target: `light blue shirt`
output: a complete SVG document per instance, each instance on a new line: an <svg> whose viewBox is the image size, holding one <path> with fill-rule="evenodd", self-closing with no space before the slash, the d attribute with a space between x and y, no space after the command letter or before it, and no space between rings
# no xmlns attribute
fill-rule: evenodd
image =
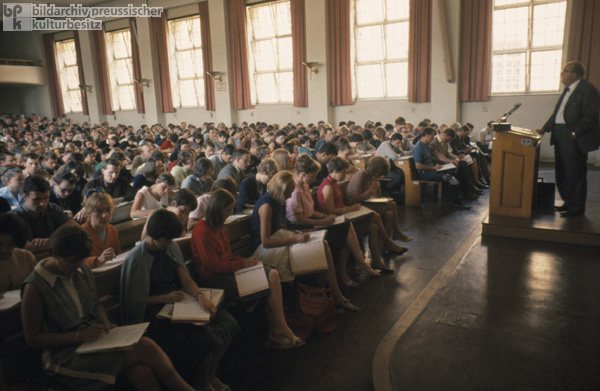
<svg viewBox="0 0 600 391"><path fill-rule="evenodd" d="M24 199L21 191L20 190L18 194L16 199L13 194L6 185L5 187L0 188L0 196L6 199L9 203L11 207L15 207L23 204L24 203Z"/></svg>

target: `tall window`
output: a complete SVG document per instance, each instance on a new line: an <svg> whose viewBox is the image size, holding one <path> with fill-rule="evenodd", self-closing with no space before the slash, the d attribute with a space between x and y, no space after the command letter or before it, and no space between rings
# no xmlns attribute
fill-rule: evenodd
<svg viewBox="0 0 600 391"><path fill-rule="evenodd" d="M249 70L251 77L251 96L253 104L272 103L291 103L293 99L293 59L291 29L291 21L290 0L252 6L247 7L247 31L249 54Z"/></svg>
<svg viewBox="0 0 600 391"><path fill-rule="evenodd" d="M79 76L76 52L74 39L61 41L55 43L56 59L62 94L65 113L82 113L82 107L81 92L79 86Z"/></svg>
<svg viewBox="0 0 600 391"><path fill-rule="evenodd" d="M354 6L351 13L353 24L351 42L353 73L353 93L355 99L407 97L408 71L409 21L409 0L354 0Z"/></svg>
<svg viewBox="0 0 600 391"><path fill-rule="evenodd" d="M205 105L204 88L204 73L202 52L201 29L199 16L173 20L168 21L168 46L170 65L170 73L173 101L174 107L196 107Z"/></svg>
<svg viewBox="0 0 600 391"><path fill-rule="evenodd" d="M135 97L135 89L133 77L133 67L130 31L128 29L118 31L106 32L107 63L109 71L109 76L111 91L111 99L113 111L133 110L136 108Z"/></svg>
<svg viewBox="0 0 600 391"><path fill-rule="evenodd" d="M492 93L520 93L554 91L559 89L559 77L562 61L566 6L566 1L548 0L495 0L493 15L493 30Z"/></svg>

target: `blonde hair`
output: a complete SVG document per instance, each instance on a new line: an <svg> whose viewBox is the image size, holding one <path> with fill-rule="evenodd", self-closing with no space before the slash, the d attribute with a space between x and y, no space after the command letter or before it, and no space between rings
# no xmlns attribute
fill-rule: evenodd
<svg viewBox="0 0 600 391"><path fill-rule="evenodd" d="M287 170L278 172L268 183L267 186L268 193L273 200L279 204L284 205L286 201L285 196L286 192L291 189L292 191L295 187L295 183L291 172Z"/></svg>
<svg viewBox="0 0 600 391"><path fill-rule="evenodd" d="M114 203L112 198L108 193L103 193L95 192L86 197L84 201L84 205L87 213L91 213L102 204L108 204L111 209L111 213L114 209Z"/></svg>
<svg viewBox="0 0 600 391"><path fill-rule="evenodd" d="M289 168L290 157L290 153L286 149L280 148L272 152L271 157L278 165L280 169L285 170Z"/></svg>
<svg viewBox="0 0 600 391"><path fill-rule="evenodd" d="M298 174L303 173L310 174L318 172L321 168L321 164L307 154L303 153L297 158L296 164L294 168L297 175Z"/></svg>
<svg viewBox="0 0 600 391"><path fill-rule="evenodd" d="M336 135L339 137L345 137L350 133L349 129L345 126L342 126L338 128Z"/></svg>
<svg viewBox="0 0 600 391"><path fill-rule="evenodd" d="M257 172L260 173L268 175L275 175L279 170L279 166L275 160L270 158L268 158L261 161L257 168Z"/></svg>

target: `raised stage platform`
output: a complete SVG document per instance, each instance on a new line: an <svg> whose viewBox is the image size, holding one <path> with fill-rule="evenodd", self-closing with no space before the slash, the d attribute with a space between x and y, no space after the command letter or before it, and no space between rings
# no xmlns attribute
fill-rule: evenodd
<svg viewBox="0 0 600 391"><path fill-rule="evenodd" d="M584 216L561 218L559 214L552 211L548 211L536 214L530 218L522 218L503 216L489 215L482 224L482 235L497 236L517 239L547 241L559 243L600 247L600 171L588 171L588 192L587 209ZM547 182L554 182L553 171L540 170L539 175ZM557 194L555 204L563 204Z"/></svg>

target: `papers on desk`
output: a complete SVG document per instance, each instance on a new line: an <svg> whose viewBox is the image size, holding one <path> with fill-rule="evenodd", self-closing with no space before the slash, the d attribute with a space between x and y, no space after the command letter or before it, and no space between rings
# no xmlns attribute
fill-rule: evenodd
<svg viewBox="0 0 600 391"><path fill-rule="evenodd" d="M0 300L0 311L7 310L17 305L21 302L20 290L18 289L19 290L14 290L5 292Z"/></svg>
<svg viewBox="0 0 600 391"><path fill-rule="evenodd" d="M81 354L122 350L132 350L139 341L145 332L149 324L148 322L138 324L114 328L109 333L105 334L95 341L91 342L85 342L76 349L76 353Z"/></svg>
<svg viewBox="0 0 600 391"><path fill-rule="evenodd" d="M246 301L263 296L269 295L270 290L266 275L262 262L258 262L256 265L244 268L237 271L234 274L238 290L238 295L242 301Z"/></svg>
<svg viewBox="0 0 600 391"><path fill-rule="evenodd" d="M310 237L308 241L303 243L297 243L289 246L290 263L292 271L294 275L305 274L328 269L324 240L327 230L316 231L310 232Z"/></svg>
<svg viewBox="0 0 600 391"><path fill-rule="evenodd" d="M366 203L382 203L384 204L389 202L393 200L392 198L388 197L383 197L375 198L377 197L372 197L364 201Z"/></svg>
<svg viewBox="0 0 600 391"><path fill-rule="evenodd" d="M456 169L456 166L452 163L449 163L442 165L442 167L436 170L439 172L443 171L452 170Z"/></svg>
<svg viewBox="0 0 600 391"><path fill-rule="evenodd" d="M360 210L349 212L343 215L347 219L352 221L370 214L374 211L364 206L361 206Z"/></svg>
<svg viewBox="0 0 600 391"><path fill-rule="evenodd" d="M229 216L225 221L225 225L227 225L239 220L248 216L247 214L236 214Z"/></svg>
<svg viewBox="0 0 600 391"><path fill-rule="evenodd" d="M94 273L99 273L107 271L115 268L120 266L122 264L129 253L129 251L126 251L116 256L116 257L109 261L96 268L93 268L92 271Z"/></svg>

